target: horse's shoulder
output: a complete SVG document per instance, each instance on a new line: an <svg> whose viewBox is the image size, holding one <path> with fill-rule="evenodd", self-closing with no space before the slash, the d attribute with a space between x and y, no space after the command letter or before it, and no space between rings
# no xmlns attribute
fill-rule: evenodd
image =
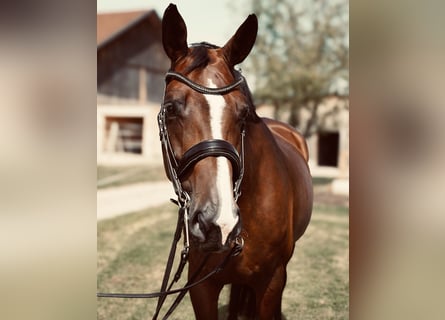
<svg viewBox="0 0 445 320"><path fill-rule="evenodd" d="M305 138L296 130L288 124L275 120L268 118L262 118L263 121L271 131L276 138L280 138L295 148L302 155L307 163L309 156L307 144Z"/></svg>

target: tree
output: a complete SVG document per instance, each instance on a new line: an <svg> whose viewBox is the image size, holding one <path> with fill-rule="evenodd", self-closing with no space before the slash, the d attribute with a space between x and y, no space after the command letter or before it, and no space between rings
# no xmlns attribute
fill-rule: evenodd
<svg viewBox="0 0 445 320"><path fill-rule="evenodd" d="M274 108L277 116L285 110L289 111L288 121L291 125L299 127L306 137L312 134L316 120L318 107L324 98L334 95L344 97L345 93L335 90L335 84L342 79L349 82L348 63L349 59L348 30L348 0L252 0L252 10L259 16L259 31L255 46L248 63L247 68L249 72L254 74L254 95L257 102L271 104ZM309 110L311 115L306 123L302 123L299 114L302 107Z"/></svg>

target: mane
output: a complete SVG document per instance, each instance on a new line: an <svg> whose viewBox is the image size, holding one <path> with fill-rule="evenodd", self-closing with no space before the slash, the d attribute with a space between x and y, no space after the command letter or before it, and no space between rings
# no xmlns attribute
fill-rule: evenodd
<svg viewBox="0 0 445 320"><path fill-rule="evenodd" d="M252 121L254 122L258 122L262 119L257 115L256 111L256 107L253 101L253 97L251 92L248 86L247 81L245 81L240 85L240 89L242 93L246 98L249 112L247 119ZM239 79L241 76L241 72L235 69L234 68L233 72L236 79Z"/></svg>

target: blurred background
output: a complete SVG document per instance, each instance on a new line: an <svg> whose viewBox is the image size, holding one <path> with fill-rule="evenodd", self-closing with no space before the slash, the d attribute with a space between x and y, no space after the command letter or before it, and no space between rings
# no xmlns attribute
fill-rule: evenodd
<svg viewBox="0 0 445 320"><path fill-rule="evenodd" d="M344 275L350 269L350 318L355 319L442 319L445 313L443 301L444 276L445 148L443 136L444 98L443 82L445 45L442 1L361 1L351 2L350 25L351 69L340 57L349 57L348 32L343 29L349 11L338 11L346 5L340 1L275 2L249 1L212 3L215 9L207 11L208 1L203 1L197 10L194 1L177 3L188 25L192 41L206 40L222 46L248 13L256 12L262 21L257 46L242 67L259 106L266 114L292 123L309 137L313 162L321 160L315 153L324 145L338 144L323 161L311 165L315 174L317 166L335 176L317 183L325 194L332 194L334 179L345 180L340 163L346 163L351 173L349 211L325 212L313 225L340 240L341 246L331 238L310 238L317 246L302 246L302 255L337 257L335 265L329 261L313 271ZM161 170L152 170L135 158L156 158L155 148L145 147L145 113L134 113L136 121L125 122L122 107L151 101L157 95L140 84L159 81L155 73L145 72L153 66L138 65L139 60L122 59L136 64L134 70L114 73L118 79L142 79L138 86L119 88L123 94L115 94L116 83L100 85L101 71L100 50L113 42L101 42L97 33L101 14L141 11L139 23L153 29L168 3L146 1L127 7L117 2L110 8L87 1L63 2L46 0L37 2L15 1L0 5L0 148L0 267L1 319L88 319L97 316L95 295L98 266L106 260L96 260L99 234L146 216L146 212L117 216L97 222L96 210L100 192L117 188L125 175L126 184L138 184L141 176L153 175L153 179L164 180ZM325 313L317 319L331 319L333 314L347 318L347 311L324 306ZM292 297L288 301L311 302L318 308L324 305L318 296ZM130 18L115 30L135 30ZM136 139L106 137L136 132ZM335 102L337 108L319 103L319 97ZM121 158L131 159L132 165L117 165ZM342 306L348 306L347 295L339 297ZM354 104L349 123L349 95ZM194 27L193 22L205 20L205 27ZM149 53L148 44L141 41L142 52ZM291 277L301 284L300 270ZM349 288L332 286L334 294ZM352 131L343 133L345 119ZM345 160L340 159L345 149L351 150ZM336 227L323 221L328 215ZM317 281L305 286L316 290ZM351 255L339 258L348 248ZM322 31L319 42L314 30ZM161 215L161 221L168 222L168 215ZM342 276L335 282L347 283ZM160 57L158 68L165 68ZM286 85L294 90L281 91ZM101 114L101 105L109 107ZM350 190L340 183L340 190ZM333 283L322 282L325 288Z"/></svg>
<svg viewBox="0 0 445 320"><path fill-rule="evenodd" d="M445 70L445 49L444 22L440 14L444 9L444 3L432 1L355 1L351 6L351 49L353 53L351 61L351 100L354 106L351 119L351 213L350 261L351 273L351 317L355 319L441 319L445 313L442 295L438 293L445 287L443 272L445 265L445 171L442 167L445 162L445 149L443 123L445 112L445 94L442 77Z"/></svg>

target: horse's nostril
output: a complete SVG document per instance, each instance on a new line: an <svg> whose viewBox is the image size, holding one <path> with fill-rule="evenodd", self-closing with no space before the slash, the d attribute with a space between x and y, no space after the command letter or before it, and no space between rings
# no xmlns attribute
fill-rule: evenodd
<svg viewBox="0 0 445 320"><path fill-rule="evenodd" d="M198 225L199 229L204 232L205 232L207 228L207 224L205 220L204 215L202 211L198 211L194 213L191 218L191 225L195 225L194 226Z"/></svg>
<svg viewBox="0 0 445 320"><path fill-rule="evenodd" d="M208 223L206 221L202 212L200 212L196 214L197 220L197 222L201 230L205 233L208 229Z"/></svg>

